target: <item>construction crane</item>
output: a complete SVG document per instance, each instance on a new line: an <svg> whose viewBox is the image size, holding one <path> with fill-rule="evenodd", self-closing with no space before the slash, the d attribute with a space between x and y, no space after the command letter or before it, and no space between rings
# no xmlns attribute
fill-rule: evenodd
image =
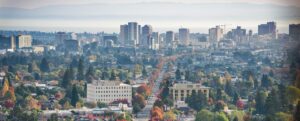
<svg viewBox="0 0 300 121"><path fill-rule="evenodd" d="M224 24L220 25L217 26L219 26L223 29L223 33L227 33L226 28L226 26L231 26L233 24Z"/></svg>

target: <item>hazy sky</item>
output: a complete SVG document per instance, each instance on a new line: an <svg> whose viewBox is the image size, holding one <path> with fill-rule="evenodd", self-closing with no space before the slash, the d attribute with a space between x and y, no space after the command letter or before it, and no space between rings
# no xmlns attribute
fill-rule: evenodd
<svg viewBox="0 0 300 121"><path fill-rule="evenodd" d="M0 6L11 7L29 8L33 8L51 5L71 4L84 4L103 3L113 3L111 4L120 3L130 3L149 2L168 2L187 3L238 3L236 2L240 3L242 2L247 3L266 4L266 3L284 5L299 5L300 7L300 0L0 0Z"/></svg>
<svg viewBox="0 0 300 121"><path fill-rule="evenodd" d="M229 30L239 25L247 29L257 30L257 25L270 21L276 21L280 32L288 32L288 24L293 23L300 23L300 0L0 0L0 29L32 30L53 31L74 31L79 32L86 31L97 32L101 31L114 32L119 32L119 24L124 24L130 21L136 21L142 24L151 24L154 28L155 31L163 32L167 30L172 30L176 31L180 27L186 27L190 28L192 32L200 32L207 33L209 27L213 27L219 25L226 24Z"/></svg>

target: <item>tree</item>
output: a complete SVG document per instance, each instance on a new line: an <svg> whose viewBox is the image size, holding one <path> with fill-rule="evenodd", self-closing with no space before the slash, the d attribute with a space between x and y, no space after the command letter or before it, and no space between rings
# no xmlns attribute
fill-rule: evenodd
<svg viewBox="0 0 300 121"><path fill-rule="evenodd" d="M175 73L177 75L175 75L177 80L181 79L181 73L179 69L177 69Z"/></svg>
<svg viewBox="0 0 300 121"><path fill-rule="evenodd" d="M54 113L56 114L51 114L50 118L46 121L58 121L58 114Z"/></svg>
<svg viewBox="0 0 300 121"><path fill-rule="evenodd" d="M102 102L97 102L97 106L98 108L102 108L107 107L107 104Z"/></svg>
<svg viewBox="0 0 300 121"><path fill-rule="evenodd" d="M163 120L164 113L162 109L158 107L154 106L154 108L152 108L151 113L151 119L154 120L159 120L159 121Z"/></svg>
<svg viewBox="0 0 300 121"><path fill-rule="evenodd" d="M133 102L131 103L135 104L135 102L138 106L139 104L139 107L144 108L146 104L145 99L141 94L136 94L133 99Z"/></svg>
<svg viewBox="0 0 300 121"><path fill-rule="evenodd" d="M226 104L223 100L221 100L217 101L217 103L215 104L215 108L214 111L221 111L225 109L223 108L227 105Z"/></svg>
<svg viewBox="0 0 300 121"><path fill-rule="evenodd" d="M272 86L272 79L271 81L270 77L267 76L269 75L263 75L262 78L261 82L261 86L267 88Z"/></svg>
<svg viewBox="0 0 300 121"><path fill-rule="evenodd" d="M6 79L5 77L4 82L1 92L1 95L4 96L5 96L5 95L9 90L9 83L7 77Z"/></svg>
<svg viewBox="0 0 300 121"><path fill-rule="evenodd" d="M214 113L213 113L208 110L204 109L202 110L196 114L196 118L195 121L214 121Z"/></svg>
<svg viewBox="0 0 300 121"><path fill-rule="evenodd" d="M71 108L72 106L68 100L64 103L63 107L66 111L67 110Z"/></svg>
<svg viewBox="0 0 300 121"><path fill-rule="evenodd" d="M266 96L265 92L261 91L257 91L255 100L256 102L256 113L260 114L264 114L265 112L265 106Z"/></svg>
<svg viewBox="0 0 300 121"><path fill-rule="evenodd" d="M289 95L287 95L291 104L296 104L298 100L300 97L300 89L294 86L288 86L287 90L287 94Z"/></svg>
<svg viewBox="0 0 300 121"><path fill-rule="evenodd" d="M240 97L236 91L234 94L233 100L233 104L236 104L237 102L240 98Z"/></svg>
<svg viewBox="0 0 300 121"><path fill-rule="evenodd" d="M110 80L116 80L116 75L114 70L111 70L111 73Z"/></svg>
<svg viewBox="0 0 300 121"><path fill-rule="evenodd" d="M50 70L50 66L48 60L45 58L43 58L40 65L40 68L42 72L49 72Z"/></svg>
<svg viewBox="0 0 300 121"><path fill-rule="evenodd" d="M8 70L8 72L10 72L14 74L16 71L15 67L11 65L9 65Z"/></svg>
<svg viewBox="0 0 300 121"><path fill-rule="evenodd" d="M198 92L197 94L194 92L192 92L192 95L187 97L185 101L188 105L190 107L198 111L199 111L207 106L207 99L206 94L205 96L202 92Z"/></svg>
<svg viewBox="0 0 300 121"><path fill-rule="evenodd" d="M75 85L73 85L72 92L71 104L73 107L77 107L76 106L77 103L80 99L77 88Z"/></svg>
<svg viewBox="0 0 300 121"><path fill-rule="evenodd" d="M236 107L241 110L245 109L244 108L244 104L240 98L236 103Z"/></svg>
<svg viewBox="0 0 300 121"><path fill-rule="evenodd" d="M29 63L28 66L28 72L31 73L33 72L33 67L32 63Z"/></svg>
<svg viewBox="0 0 300 121"><path fill-rule="evenodd" d="M137 88L137 93L147 96L149 96L151 94L151 90L150 89L147 85L143 84Z"/></svg>
<svg viewBox="0 0 300 121"><path fill-rule="evenodd" d="M218 112L218 114L217 112L214 120L217 121L229 121L229 120L226 115L222 112Z"/></svg>
<svg viewBox="0 0 300 121"><path fill-rule="evenodd" d="M64 74L63 79L61 83L61 86L65 88L65 89L69 86L71 85L72 77L72 73L70 69L70 68L66 70Z"/></svg>
<svg viewBox="0 0 300 121"><path fill-rule="evenodd" d="M225 87L225 91L229 96L233 96L235 93L234 88L231 82L232 81L226 81Z"/></svg>
<svg viewBox="0 0 300 121"><path fill-rule="evenodd" d="M190 81L190 72L191 71L187 70L185 72L185 80Z"/></svg>
<svg viewBox="0 0 300 121"><path fill-rule="evenodd" d="M274 89L272 89L266 100L265 107L267 115L268 114L274 115L275 113L279 111L280 107L280 104L279 97L276 90Z"/></svg>
<svg viewBox="0 0 300 121"><path fill-rule="evenodd" d="M135 103L133 105L133 113L135 113L135 114L141 111L141 106L140 108L139 104Z"/></svg>
<svg viewBox="0 0 300 121"><path fill-rule="evenodd" d="M174 114L174 112L170 110L170 111L165 112L164 115L164 120L169 121L176 121L177 119L176 118L176 114Z"/></svg>
<svg viewBox="0 0 300 121"><path fill-rule="evenodd" d="M84 78L84 63L82 58L80 58L79 61L77 69L77 80L83 80Z"/></svg>
<svg viewBox="0 0 300 121"><path fill-rule="evenodd" d="M146 66L143 66L142 75L144 78L148 76L147 71L145 67Z"/></svg>
<svg viewBox="0 0 300 121"><path fill-rule="evenodd" d="M91 83L95 76L95 75L94 71L93 66L90 65L85 75L85 78L88 83Z"/></svg>
<svg viewBox="0 0 300 121"><path fill-rule="evenodd" d="M297 103L296 109L294 115L294 121L300 121L300 100L298 100L298 105Z"/></svg>
<svg viewBox="0 0 300 121"><path fill-rule="evenodd" d="M293 118L292 115L282 112L279 112L275 114L274 117L275 121L292 121ZM296 121L298 120L293 120Z"/></svg>
<svg viewBox="0 0 300 121"><path fill-rule="evenodd" d="M109 78L109 74L107 68L106 68L102 71L101 75L101 79L104 80L108 79Z"/></svg>
<svg viewBox="0 0 300 121"><path fill-rule="evenodd" d="M282 84L278 85L278 90L279 96L278 94L280 101L280 106L279 106L281 111L288 111L288 107L290 103L289 102L287 94L287 87Z"/></svg>

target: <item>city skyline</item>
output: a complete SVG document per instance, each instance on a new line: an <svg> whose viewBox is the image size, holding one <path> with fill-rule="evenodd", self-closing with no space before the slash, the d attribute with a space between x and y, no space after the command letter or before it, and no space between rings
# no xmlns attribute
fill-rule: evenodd
<svg viewBox="0 0 300 121"><path fill-rule="evenodd" d="M48 3L47 1L43 2L32 2L32 4L39 4L34 7L27 4L18 4L12 5L10 2L2 0L0 5L0 28L8 30L39 30L56 32L54 31L93 32L99 32L103 31L112 33L113 32L119 33L119 25L131 21L139 22L141 24L149 24L153 26L154 31L164 32L170 30L174 31L182 27L189 28L192 33L200 32L201 33L208 33L207 29L216 25L221 25L226 24L228 29L232 29L239 25L248 29L252 29L255 34L257 31L257 25L270 21L276 21L280 33L288 33L288 24L299 23L300 21L300 17L299 13L300 9L296 1L293 6L289 6L288 1L284 4L275 3L268 0L257 2L259 1L250 2L242 0L232 0L212 2L204 1L198 1L190 0L186 2L170 1L164 1L160 2L147 0L139 1L132 0L120 2L107 2L95 1L85 2L77 0L71 4L67 1L59 3L55 2L52 2L57 4Z"/></svg>

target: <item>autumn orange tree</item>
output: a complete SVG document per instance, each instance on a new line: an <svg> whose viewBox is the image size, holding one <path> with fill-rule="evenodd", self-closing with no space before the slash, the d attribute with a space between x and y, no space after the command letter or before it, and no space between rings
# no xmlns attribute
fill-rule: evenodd
<svg viewBox="0 0 300 121"><path fill-rule="evenodd" d="M147 96L149 96L151 94L151 90L150 87L149 87L145 84L143 84L137 88L137 93Z"/></svg>
<svg viewBox="0 0 300 121"><path fill-rule="evenodd" d="M156 106L152 108L154 109L151 110L151 119L153 120L157 120L162 121L164 117L164 113L162 109Z"/></svg>

